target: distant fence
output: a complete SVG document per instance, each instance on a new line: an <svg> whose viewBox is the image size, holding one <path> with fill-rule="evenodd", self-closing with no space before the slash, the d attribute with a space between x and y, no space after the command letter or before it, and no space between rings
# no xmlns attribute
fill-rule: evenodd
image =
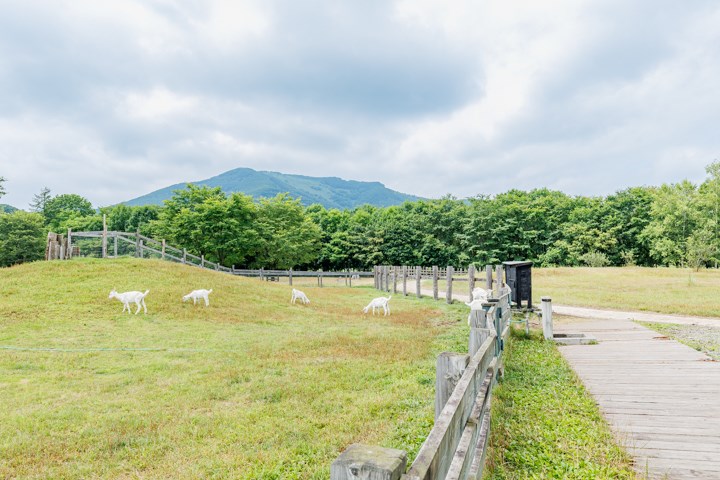
<svg viewBox="0 0 720 480"><path fill-rule="evenodd" d="M432 295L435 300L439 300L439 282L445 282L445 298L448 303L452 303L454 289L459 292L460 288L453 287L456 282L467 283L465 288L468 296L472 299L472 292L475 287L480 285L484 288L491 290L504 283L503 277L504 271L502 265L495 266L487 265L484 270L478 271L473 264L465 269L457 269L451 266L441 268L437 266L428 267L414 266L375 266L373 272L375 289L396 293L400 291L406 296L414 286L415 294L419 299L422 295L422 280L432 280Z"/></svg>
<svg viewBox="0 0 720 480"><path fill-rule="evenodd" d="M433 427L411 466L407 469L407 453L400 450L357 444L349 446L331 465L330 480L352 480L364 478L415 480L478 480L482 477L490 432L492 390L503 370L503 351L510 332L511 315L510 290L503 282L503 268L485 268L485 285L493 289L493 297L479 310L472 310L470 314L470 333L468 343L468 354L444 352L438 356L436 366L435 422ZM423 278L432 279L435 286L439 279L439 268L403 267L380 266L374 269L376 286L389 292L392 278L393 291L397 292L397 280L403 280L403 293L407 294L407 280L413 278L418 286ZM470 282L469 291L475 282L473 266L465 271L455 270L450 267L444 270L449 292L456 275Z"/></svg>
<svg viewBox="0 0 720 480"><path fill-rule="evenodd" d="M190 253L186 250L171 246L164 240L158 240L142 235L138 232L133 233L103 230L75 232L69 229L67 235L50 232L48 236L45 260L61 260L79 257L116 258L122 256L133 256L139 258L155 258L240 276L253 277L269 281L277 281L282 278L287 278L289 284L293 285L293 278L316 278L318 286L323 287L325 278L333 278L344 281L346 285L352 286L353 280L372 277L374 272L349 270L340 272L281 270L251 269L237 269L233 266L228 267L208 260L202 255L198 256Z"/></svg>

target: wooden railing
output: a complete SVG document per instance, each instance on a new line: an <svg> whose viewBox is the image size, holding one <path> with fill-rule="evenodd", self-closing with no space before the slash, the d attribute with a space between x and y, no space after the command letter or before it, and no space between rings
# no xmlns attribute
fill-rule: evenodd
<svg viewBox="0 0 720 480"><path fill-rule="evenodd" d="M376 266L373 271L374 283L376 289L394 293L402 292L403 295L408 295L414 285L415 295L419 298L423 296L422 280L431 280L433 298L438 301L440 294L439 287L440 281L445 283L445 299L448 303L452 303L455 282L467 282L466 290L467 294L471 299L473 289L478 286L488 289L496 288L498 284L503 285L503 265L494 266L488 264L483 271L478 272L473 264L466 269L457 269L451 266L442 268L435 266L431 267L409 266Z"/></svg>
<svg viewBox="0 0 720 480"><path fill-rule="evenodd" d="M510 290L501 282L495 281L495 297L484 304L482 310L472 310L470 316L470 331L467 354L444 352L437 358L436 375L435 423L411 466L406 471L407 453L400 450L357 444L352 445L341 454L331 466L331 480L347 480L363 478L379 478L413 480L476 480L482 477L491 424L490 409L493 389L503 370L503 350L509 336L511 316ZM385 278L389 269L381 267L381 276L375 268L376 278ZM502 279L502 267L496 271L497 279ZM415 270L416 278L423 278L422 270Z"/></svg>
<svg viewBox="0 0 720 480"><path fill-rule="evenodd" d="M133 233L104 230L100 231L91 231L75 232L68 230L67 236L49 233L46 254L46 260L67 259L86 253L77 245L78 239L96 239L94 246L98 257L107 258L117 258L122 251L127 255L139 258L156 258L245 277L254 277L264 280L277 280L281 278L287 278L291 286L294 278L317 278L318 286L323 286L323 279L328 278L344 279L347 285L352 286L353 280L372 277L374 272L350 270L339 272L282 270L252 269L237 269L233 266L225 266L219 263L207 260L203 255L199 256L191 254L185 249L177 248L167 244L166 240L157 240L143 235L138 232Z"/></svg>

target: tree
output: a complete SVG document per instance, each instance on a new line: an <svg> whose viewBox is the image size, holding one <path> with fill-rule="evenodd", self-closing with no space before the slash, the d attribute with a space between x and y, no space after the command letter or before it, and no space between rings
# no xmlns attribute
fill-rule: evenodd
<svg viewBox="0 0 720 480"><path fill-rule="evenodd" d="M321 230L304 211L299 199L293 199L287 194L279 194L273 198L260 200L257 220L255 224L258 235L258 251L253 263L259 267L286 269L311 263L316 259L320 249Z"/></svg>
<svg viewBox="0 0 720 480"><path fill-rule="evenodd" d="M4 188L4 184L6 180L4 177L0 176L0 198L6 194L6 192Z"/></svg>
<svg viewBox="0 0 720 480"><path fill-rule="evenodd" d="M54 197L45 203L44 215L48 226L51 230L62 231L66 229L69 220L81 217L93 216L95 212L90 202L82 196L75 194L62 194Z"/></svg>
<svg viewBox="0 0 720 480"><path fill-rule="evenodd" d="M213 188L188 184L185 189L175 191L173 197L165 202L165 206L159 213L157 220L151 221L151 228L154 235L169 240L177 246L186 248L195 255L205 255L208 259L225 265L232 264L244 265L249 257L256 253L257 235L253 224L258 210L250 197L236 192L228 198L219 187Z"/></svg>
<svg viewBox="0 0 720 480"><path fill-rule="evenodd" d="M30 204L31 211L34 212L39 213L44 215L47 203L52 199L51 190L47 187L43 187L39 193L34 195L31 203Z"/></svg>
<svg viewBox="0 0 720 480"><path fill-rule="evenodd" d="M45 234L44 220L41 215L18 210L11 214L0 214L0 266L9 266L25 262L44 259L45 241Z"/></svg>

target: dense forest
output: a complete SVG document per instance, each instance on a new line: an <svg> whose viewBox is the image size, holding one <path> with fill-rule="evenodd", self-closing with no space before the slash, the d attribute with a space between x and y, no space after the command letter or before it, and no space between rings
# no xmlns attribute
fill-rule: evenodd
<svg viewBox="0 0 720 480"><path fill-rule="evenodd" d="M720 161L707 166L707 178L700 186L687 181L655 187L632 187L605 197L572 196L542 188L530 191L513 190L494 196L479 195L462 201L448 196L437 200L423 200L382 208L367 205L350 210L327 209L319 205L304 206L287 195L257 199L238 193L226 195L220 189L190 185L178 191L162 206L117 206L97 208L77 194L52 195L47 188L36 194L28 212L0 213L0 266L43 258L46 232L102 230L102 214L107 214L109 230L128 231L165 239L171 244L225 265L274 268L307 267L328 270L369 267L376 264L461 266L494 263L507 260L531 260L540 266L617 265L717 267L720 254ZM5 192L4 179L0 176L0 198Z"/></svg>

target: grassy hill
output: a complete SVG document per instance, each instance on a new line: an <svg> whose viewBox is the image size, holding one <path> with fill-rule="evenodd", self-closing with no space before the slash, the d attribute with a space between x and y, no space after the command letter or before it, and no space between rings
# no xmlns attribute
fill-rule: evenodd
<svg viewBox="0 0 720 480"><path fill-rule="evenodd" d="M241 192L254 197L272 197L280 193L288 193L295 198L301 198L304 205L321 204L327 208L350 209L365 204L381 207L400 204L407 200L417 200L418 197L397 192L387 188L382 183L345 180L335 177L313 177L255 170L248 168L238 168L211 178L191 183L213 187L221 187L225 193ZM171 197L174 190L185 188L185 183L170 186L123 203L131 206L155 204L161 205L163 201Z"/></svg>
<svg viewBox="0 0 720 480"><path fill-rule="evenodd" d="M467 348L463 306L447 306L427 300L393 298L393 316L362 316L361 309L377 292L368 288L303 288L313 302L309 306L290 305L290 287L165 262L130 258L115 260L81 259L63 262L38 262L0 270L0 478L327 478L330 462L351 442L364 442L417 451L432 425L435 357L440 351ZM112 287L120 291L149 289L147 315L123 315L121 303L107 296ZM181 296L195 288L213 288L210 308L181 302Z"/></svg>

